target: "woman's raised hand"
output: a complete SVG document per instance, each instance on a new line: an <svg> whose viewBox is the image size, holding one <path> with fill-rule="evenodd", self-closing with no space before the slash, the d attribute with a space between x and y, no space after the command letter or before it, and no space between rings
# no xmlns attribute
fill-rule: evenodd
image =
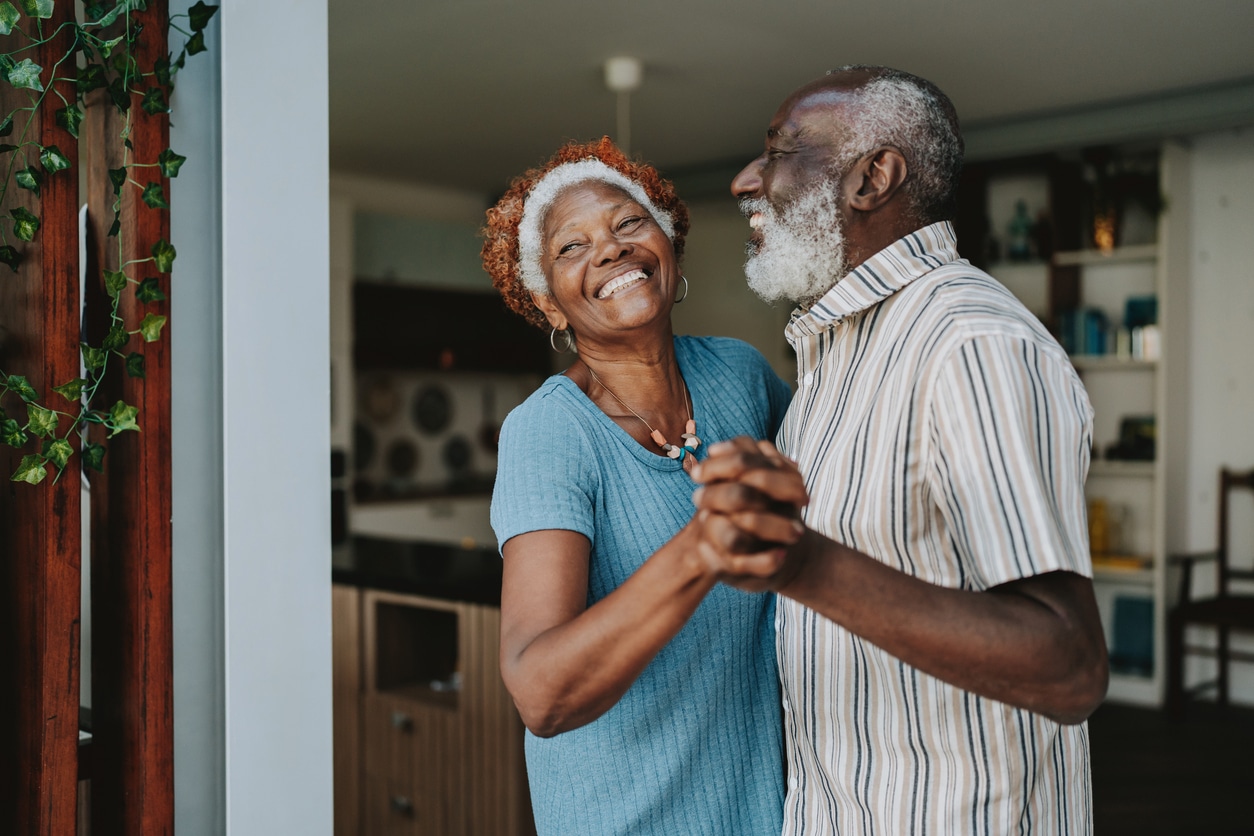
<svg viewBox="0 0 1254 836"><path fill-rule="evenodd" d="M793 548L806 532L800 513L810 499L797 465L779 453L770 442L740 437L711 446L708 458L698 464L691 475L700 485L693 498L698 510L694 523L700 527L699 553L724 582L748 590L777 589L791 579L798 567Z"/></svg>

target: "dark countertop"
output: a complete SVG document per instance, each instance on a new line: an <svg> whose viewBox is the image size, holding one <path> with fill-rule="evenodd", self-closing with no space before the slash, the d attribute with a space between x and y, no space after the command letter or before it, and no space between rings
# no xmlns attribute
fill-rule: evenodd
<svg viewBox="0 0 1254 836"><path fill-rule="evenodd" d="M502 560L495 548L465 548L435 543L400 541L355 535L352 539L352 568L332 568L332 582L347 585L500 607Z"/></svg>

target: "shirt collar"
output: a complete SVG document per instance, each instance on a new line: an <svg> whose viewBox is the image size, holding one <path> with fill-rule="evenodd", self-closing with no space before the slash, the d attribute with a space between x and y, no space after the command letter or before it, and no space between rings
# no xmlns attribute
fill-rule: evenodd
<svg viewBox="0 0 1254 836"><path fill-rule="evenodd" d="M959 258L955 233L950 221L940 221L912 232L875 254L849 273L807 310L799 308L793 312L787 331L790 340L795 336L812 335L827 329L850 315L866 310L895 293L922 275Z"/></svg>

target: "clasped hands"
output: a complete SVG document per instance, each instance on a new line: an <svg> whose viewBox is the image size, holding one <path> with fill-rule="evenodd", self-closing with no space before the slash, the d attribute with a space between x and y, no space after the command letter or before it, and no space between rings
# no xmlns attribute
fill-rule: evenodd
<svg viewBox="0 0 1254 836"><path fill-rule="evenodd" d="M807 532L800 515L810 498L797 465L782 455L770 442L740 437L712 445L707 458L695 466L692 477L700 486L692 497L698 509L692 523L697 539L696 552L705 565L720 581L749 591L780 590L798 574L805 554L800 544Z"/></svg>

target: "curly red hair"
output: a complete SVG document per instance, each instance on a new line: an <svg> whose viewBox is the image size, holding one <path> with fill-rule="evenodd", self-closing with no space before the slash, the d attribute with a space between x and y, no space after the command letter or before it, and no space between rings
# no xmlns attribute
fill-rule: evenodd
<svg viewBox="0 0 1254 836"><path fill-rule="evenodd" d="M544 175L563 164L594 158L639 184L658 209L671 217L674 227L673 245L677 259L682 258L689 219L687 207L678 197L671 182L663 178L652 165L628 158L607 136L598 141L566 144L542 165L528 170L513 180L504 195L487 212L486 224L481 231L484 242L481 252L482 264L507 306L536 327L547 329L549 324L519 277L519 228L527 195Z"/></svg>

